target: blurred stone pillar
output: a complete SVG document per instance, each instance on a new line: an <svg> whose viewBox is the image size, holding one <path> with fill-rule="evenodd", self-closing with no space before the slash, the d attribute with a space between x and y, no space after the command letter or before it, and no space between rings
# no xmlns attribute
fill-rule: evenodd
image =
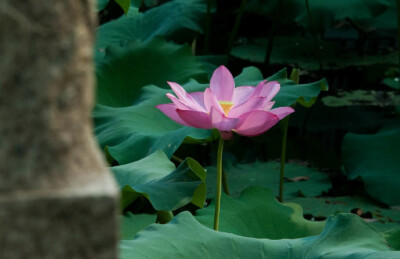
<svg viewBox="0 0 400 259"><path fill-rule="evenodd" d="M93 89L94 83L92 59L92 47L96 23L94 7L95 1L89 0L0 0L0 258L5 259L32 258L116 258L117 230L118 190L110 174L105 167L103 160L92 135L92 124L90 116L93 103Z"/></svg>

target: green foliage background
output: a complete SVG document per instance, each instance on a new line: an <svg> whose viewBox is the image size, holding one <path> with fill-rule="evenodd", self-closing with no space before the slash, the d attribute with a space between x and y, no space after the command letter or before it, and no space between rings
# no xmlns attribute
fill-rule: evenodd
<svg viewBox="0 0 400 259"><path fill-rule="evenodd" d="M399 72L396 1L392 0L365 0L347 1L299 0L271 1L141 0L131 1L98 0L100 22L94 53L97 82L96 105L93 111L96 137L121 188L122 214L120 258L367 258L400 258L400 204L400 165ZM212 130L189 128L175 123L154 107L158 104L170 102L164 95L171 91L165 81L178 82L189 92L202 91L206 88L213 70L223 63L233 72L236 85L255 85L265 79L278 81L282 87L275 99L275 107L292 106L297 110L290 118L284 191L285 204L277 202L282 132L280 124L261 136L253 138L236 137L225 144L224 167L230 194L223 194L220 232L212 230L214 206L216 141L219 135ZM176 217L166 225L159 224L158 215L171 210ZM300 68L300 85L288 78L288 71Z"/></svg>

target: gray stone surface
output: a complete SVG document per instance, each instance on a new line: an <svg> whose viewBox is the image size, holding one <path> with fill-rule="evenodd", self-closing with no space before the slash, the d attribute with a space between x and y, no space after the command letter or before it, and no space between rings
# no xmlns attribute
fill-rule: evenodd
<svg viewBox="0 0 400 259"><path fill-rule="evenodd" d="M111 175L105 167L103 159L93 138L90 114L93 103L93 78L92 49L95 23L94 0L52 0L26 0L22 1L2 0L0 4L0 259L35 258L116 258L117 236L118 190Z"/></svg>

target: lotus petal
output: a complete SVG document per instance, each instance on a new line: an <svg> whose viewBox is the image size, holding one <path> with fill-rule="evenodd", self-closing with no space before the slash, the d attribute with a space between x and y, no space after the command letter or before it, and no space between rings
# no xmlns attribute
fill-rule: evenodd
<svg viewBox="0 0 400 259"><path fill-rule="evenodd" d="M187 110L191 110L193 109L188 106L182 103L182 101L181 101L173 95L169 93L166 94L166 95L173 103L174 105L175 103L175 107L176 109Z"/></svg>
<svg viewBox="0 0 400 259"><path fill-rule="evenodd" d="M266 99L268 98L260 97L251 97L249 100L238 106L235 105L230 111L228 115L232 118L237 117L238 117L243 114L247 113L254 110L263 110L271 103Z"/></svg>
<svg viewBox="0 0 400 259"><path fill-rule="evenodd" d="M274 81L273 81L266 83L264 81L259 84L258 85L253 94L253 96L262 97L264 97L268 99L269 102L280 90L280 85L278 82Z"/></svg>
<svg viewBox="0 0 400 259"><path fill-rule="evenodd" d="M197 128L209 129L213 128L210 117L207 113L198 111L190 110L177 110L177 112L180 117L185 123L187 125Z"/></svg>
<svg viewBox="0 0 400 259"><path fill-rule="evenodd" d="M241 86L235 88L233 96L232 101L236 107L237 106L240 105L249 99L249 97L253 94L256 87L252 86Z"/></svg>
<svg viewBox="0 0 400 259"><path fill-rule="evenodd" d="M203 111L206 111L206 107L204 101L204 92L191 92L193 93L188 93L192 98L194 100L205 110Z"/></svg>
<svg viewBox="0 0 400 259"><path fill-rule="evenodd" d="M170 86L171 88L183 104L187 105L187 106L191 107L196 110L202 110L202 107L186 92L182 86L176 83L172 82L167 82Z"/></svg>
<svg viewBox="0 0 400 259"><path fill-rule="evenodd" d="M276 115L267 111L256 110L242 115L239 118L240 122L234 130L238 134L246 136L255 136L259 135L263 133L279 122L279 117Z"/></svg>
<svg viewBox="0 0 400 259"><path fill-rule="evenodd" d="M204 102L206 109L207 113L211 114L210 113L212 108L213 107L222 113L224 113L224 112L215 95L210 88L207 88L204 93Z"/></svg>
<svg viewBox="0 0 400 259"><path fill-rule="evenodd" d="M210 115L211 117L212 126L220 131L229 131L233 129L239 122L239 118L229 118L227 117L222 113L214 107L213 108L212 106Z"/></svg>
<svg viewBox="0 0 400 259"><path fill-rule="evenodd" d="M190 125L181 119L181 118L177 112L177 108L174 103L169 103L167 104L160 104L155 107L157 108L170 118L176 122L183 125L188 126L192 126Z"/></svg>
<svg viewBox="0 0 400 259"><path fill-rule="evenodd" d="M211 78L210 83L210 87L212 91L216 96L219 102L220 101L232 101L233 93L234 93L235 85L233 77L229 70L224 66L219 66L214 72Z"/></svg>
<svg viewBox="0 0 400 259"><path fill-rule="evenodd" d="M294 112L294 109L290 107L278 107L280 108L276 108L268 111L278 116L280 121L282 119L285 117L290 114Z"/></svg>

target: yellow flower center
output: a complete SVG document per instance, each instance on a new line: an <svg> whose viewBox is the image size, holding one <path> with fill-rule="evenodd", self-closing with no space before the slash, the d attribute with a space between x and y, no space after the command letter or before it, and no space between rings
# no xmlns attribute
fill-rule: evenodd
<svg viewBox="0 0 400 259"><path fill-rule="evenodd" d="M233 106L233 102L227 101L219 101L219 103L221 106L225 114L226 117Z"/></svg>

